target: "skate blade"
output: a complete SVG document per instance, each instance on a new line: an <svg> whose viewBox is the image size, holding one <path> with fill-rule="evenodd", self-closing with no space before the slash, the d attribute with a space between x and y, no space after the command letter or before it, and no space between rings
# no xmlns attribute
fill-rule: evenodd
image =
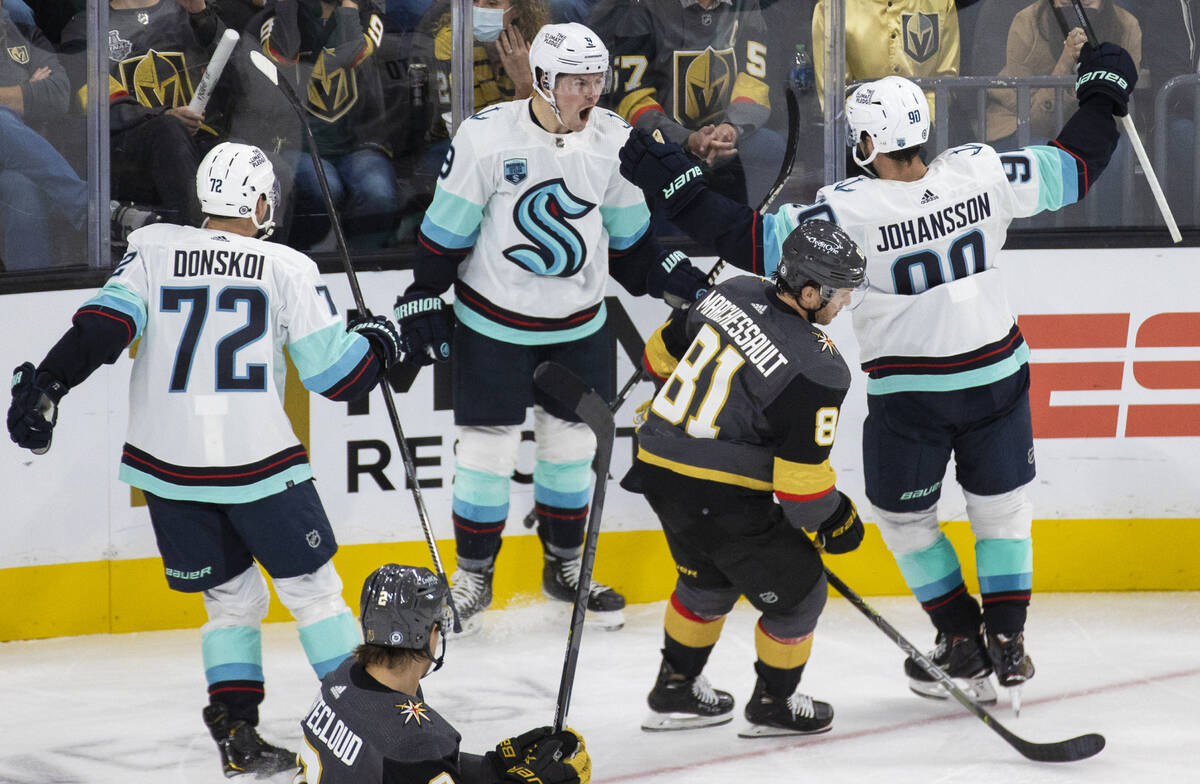
<svg viewBox="0 0 1200 784"><path fill-rule="evenodd" d="M615 631L623 628L625 621L623 610L616 610L612 611L588 611L585 617L585 626L596 629L606 631Z"/></svg>
<svg viewBox="0 0 1200 784"><path fill-rule="evenodd" d="M821 734L832 730L832 722L822 727L810 730L803 730L751 723L738 732L738 737L745 738L770 737L777 737Z"/></svg>
<svg viewBox="0 0 1200 784"><path fill-rule="evenodd" d="M991 685L990 678L985 676L981 678L953 678L955 684L967 694L975 703L983 705L991 705L997 703L997 696L995 690ZM949 692L939 683L935 681L931 682L921 681L909 678L909 688L915 694L930 699L947 700L950 696Z"/></svg>
<svg viewBox="0 0 1200 784"><path fill-rule="evenodd" d="M482 619L482 612L467 619L460 619L461 631L455 632L451 629L447 629L443 633L447 639L460 639L470 637L477 634L481 631L483 626Z"/></svg>
<svg viewBox="0 0 1200 784"><path fill-rule="evenodd" d="M1006 688L1010 699L1010 703L1015 717L1019 718L1021 709L1023 685L1018 685Z"/></svg>
<svg viewBox="0 0 1200 784"><path fill-rule="evenodd" d="M732 721L733 717L731 713L722 714L713 716L703 716L687 713L660 713L652 711L643 722L641 726L642 730L649 732L672 731L686 730L726 724Z"/></svg>

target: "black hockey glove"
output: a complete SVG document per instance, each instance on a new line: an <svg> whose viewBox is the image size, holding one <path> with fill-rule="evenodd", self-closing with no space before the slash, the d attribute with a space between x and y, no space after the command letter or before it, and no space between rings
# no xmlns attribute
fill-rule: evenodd
<svg viewBox="0 0 1200 784"><path fill-rule="evenodd" d="M864 526L851 499L841 492L837 491L842 501L835 513L820 526L816 536L816 544L819 549L829 554L843 554L855 550L864 538Z"/></svg>
<svg viewBox="0 0 1200 784"><path fill-rule="evenodd" d="M676 144L656 141L650 133L642 129L633 128L627 141L620 151L620 173L627 179L642 189L648 201L659 200L670 215L674 215L702 190L705 184L703 172L699 165L687 156L682 148Z"/></svg>
<svg viewBox="0 0 1200 784"><path fill-rule="evenodd" d="M451 340L454 322L453 313L440 297L421 294L406 294L397 298L394 314L400 333L400 344L407 360L421 366L450 360Z"/></svg>
<svg viewBox="0 0 1200 784"><path fill-rule="evenodd" d="M56 423L58 403L68 390L65 385L44 372L37 372L32 363L26 362L14 370L12 382L12 400L7 416L7 425L11 438L18 446L32 450L36 454L45 454L50 448L53 429Z"/></svg>
<svg viewBox="0 0 1200 784"><path fill-rule="evenodd" d="M652 296L661 298L673 309L686 308L708 291L707 275L692 265L686 254L679 250L668 253L664 251L652 267L647 277L647 292Z"/></svg>
<svg viewBox="0 0 1200 784"><path fill-rule="evenodd" d="M1137 69L1129 53L1118 45L1104 41L1097 48L1085 43L1081 49L1077 70L1076 95L1080 105L1098 96L1103 96L1112 101L1112 114L1119 117L1127 115L1129 98L1137 82Z"/></svg>
<svg viewBox="0 0 1200 784"><path fill-rule="evenodd" d="M394 324L384 316L354 318L347 327L348 332L358 333L368 340L370 348L377 358L385 371L401 360L401 336Z"/></svg>
<svg viewBox="0 0 1200 784"><path fill-rule="evenodd" d="M589 784L591 771L591 762L582 737L569 727L555 734L550 727L541 727L503 741L497 745L496 750L486 755L502 781L526 784Z"/></svg>

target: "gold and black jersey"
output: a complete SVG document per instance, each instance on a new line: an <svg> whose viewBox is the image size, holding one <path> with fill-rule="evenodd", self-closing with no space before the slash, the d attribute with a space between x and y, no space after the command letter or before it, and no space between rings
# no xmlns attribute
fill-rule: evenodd
<svg viewBox="0 0 1200 784"><path fill-rule="evenodd" d="M755 276L739 276L713 289L682 315L679 311L646 342L645 367L663 382L650 407L647 421L638 432L639 460L686 476L775 494L795 523L815 525L826 519L838 501L835 472L829 460L843 400L850 384L850 370L832 339L778 298L771 283Z"/></svg>
<svg viewBox="0 0 1200 784"><path fill-rule="evenodd" d="M610 98L613 108L630 124L650 129L659 128L672 141L681 141L691 131L711 123L729 122L739 126L759 127L770 114L766 59L767 54L765 31L758 0L719 0L710 8L703 8L693 0L609 0L598 8L594 18L601 36L610 41L617 89Z"/></svg>

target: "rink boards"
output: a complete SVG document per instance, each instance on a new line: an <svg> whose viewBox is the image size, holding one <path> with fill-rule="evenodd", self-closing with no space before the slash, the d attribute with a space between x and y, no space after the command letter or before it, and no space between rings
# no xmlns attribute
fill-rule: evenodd
<svg viewBox="0 0 1200 784"><path fill-rule="evenodd" d="M1009 251L1002 258L1012 303L1030 347L1038 476L1029 491L1035 507L1035 591L1200 590L1200 398L1200 265L1196 249L1163 250ZM166 587L143 500L115 477L127 418L128 360L102 369L64 399L52 450L45 457L2 446L0 489L8 507L5 544L0 550L0 593L15 599L0 617L0 640L197 626L205 620L200 598L172 593ZM297 431L308 447L322 498L343 548L335 558L353 606L363 577L385 560L429 564L430 558L382 403L375 392L367 404L336 404L304 391L290 375L286 405ZM454 569L450 510L454 431L447 372L425 369L396 401L406 435L414 451L423 494L448 571ZM609 483L596 574L636 602L660 600L670 592L674 571L655 519L644 501ZM68 325L71 314L92 292L70 291L0 296L2 366L39 359ZM496 580L497 602L521 601L539 594L540 546L520 522L532 504L533 444L523 443ZM617 340L617 383L629 378L639 343L667 315L662 303L629 297L613 285L607 307ZM867 522L873 515L863 496L859 460L866 377L857 370L843 411L832 459L842 489L856 499ZM858 553L831 558L831 566L862 594L900 594L906 590L890 556L873 530ZM962 496L950 482L938 507L973 587L973 556ZM406 272L375 272L360 275L368 306L383 313L412 277ZM632 410L652 392L643 383L620 412L612 475L619 478L631 461ZM828 329L853 369L858 365L850 318L842 317ZM352 303L344 275L329 275L330 291L343 311ZM269 619L285 620L288 614L275 602Z"/></svg>

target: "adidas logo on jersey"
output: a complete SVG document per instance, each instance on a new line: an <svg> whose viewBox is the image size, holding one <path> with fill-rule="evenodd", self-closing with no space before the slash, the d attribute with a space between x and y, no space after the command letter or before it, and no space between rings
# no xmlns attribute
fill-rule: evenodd
<svg viewBox="0 0 1200 784"><path fill-rule="evenodd" d="M767 307L765 304L756 303L752 303L752 307L760 314L765 314Z"/></svg>
<svg viewBox="0 0 1200 784"><path fill-rule="evenodd" d="M939 197L931 191L927 189L924 193L919 203L923 205L938 199Z"/></svg>
<svg viewBox="0 0 1200 784"><path fill-rule="evenodd" d="M334 699L340 698L341 694L348 688L344 685L334 685L330 690L332 695Z"/></svg>

